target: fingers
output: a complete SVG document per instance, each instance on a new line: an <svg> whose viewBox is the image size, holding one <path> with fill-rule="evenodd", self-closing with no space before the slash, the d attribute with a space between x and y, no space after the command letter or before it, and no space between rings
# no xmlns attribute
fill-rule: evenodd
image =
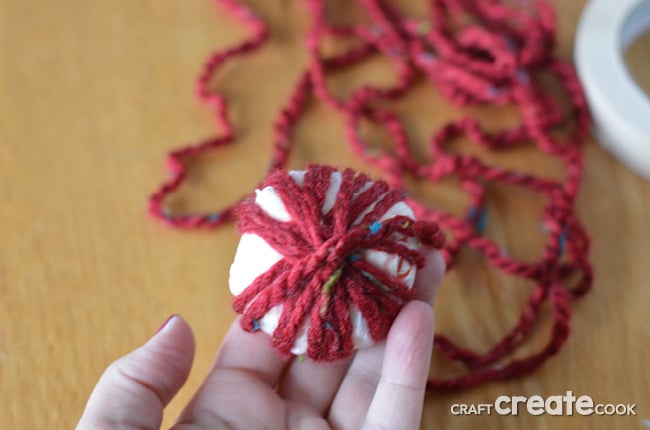
<svg viewBox="0 0 650 430"><path fill-rule="evenodd" d="M231 394L247 386L246 393L241 394L250 400L253 391L266 399L275 394L273 390L279 383L278 392L282 398L312 407L321 414L327 413L334 398L341 407L336 411L346 411L339 417L344 421L353 416L359 428L365 418L380 378L384 349L383 343L372 348L357 353L350 370L348 362L324 365L307 360L303 362L293 361L287 369L288 361L279 357L271 345L269 336L259 333L250 333L243 331L238 320L231 327L224 340L213 365L202 386L178 419L178 424L197 422L209 423L216 416L215 411L225 415L234 413L241 415L242 411L233 406L238 395L232 394L218 402L214 399L223 398L224 386L232 386ZM418 273L415 283L420 300L432 301L444 272L444 262L439 252L432 249L427 253L426 264ZM226 404L232 405L223 409Z"/></svg>
<svg viewBox="0 0 650 430"><path fill-rule="evenodd" d="M342 363L329 364L315 363L307 359L303 362L295 361L288 368L279 387L279 393L284 399L299 401L310 405L322 414L326 413L333 399L350 364L349 360ZM433 248L427 248L425 265L422 269L418 270L414 286L417 292L417 298L428 303L432 303L445 271L444 259L439 251ZM381 361L377 358L381 357L380 349L374 349L372 354L360 353L362 357L351 372L361 372L362 380L369 382L367 377L369 372L376 376L369 378L373 381L369 386L368 401L363 409L359 402L355 401L365 414L378 379ZM353 391L352 396L356 395Z"/></svg>
<svg viewBox="0 0 650 430"><path fill-rule="evenodd" d="M281 358L272 346L270 337L262 332L250 333L242 330L238 317L230 328L221 345L211 371L217 368L229 368L241 370L255 375L264 382L273 387L277 384L288 360Z"/></svg>
<svg viewBox="0 0 650 430"><path fill-rule="evenodd" d="M413 301L407 305L397 318L387 338L385 356L379 382L363 426L364 429L419 429L433 343L434 325L432 308L426 304L419 301Z"/></svg>
<svg viewBox="0 0 650 430"><path fill-rule="evenodd" d="M238 318L231 326L222 343L215 360L202 385L178 419L178 423L203 422L213 416L217 406L221 407L230 404L241 395L243 400L250 399L253 394L265 396L269 393L275 394L274 389L283 373L287 360L280 357L272 347L270 337L263 333L250 333L243 330L240 325ZM216 399L222 399L226 385L231 388L229 398L224 398L218 406ZM242 411L232 409L227 412L238 413ZM248 392L239 392L245 388Z"/></svg>
<svg viewBox="0 0 650 430"><path fill-rule="evenodd" d="M184 384L189 374L193 360L195 348L195 342L190 326L179 316L173 315L146 344L111 364L104 372L91 395L79 424L76 430L117 428L128 429L159 429L164 408Z"/></svg>
<svg viewBox="0 0 650 430"><path fill-rule="evenodd" d="M389 353L385 342L371 348L358 351L349 368L332 403L329 414L330 421L336 428L361 428L366 418L382 375L382 367L385 355ZM405 341L409 340L410 333L403 333L403 320L412 321L412 309L414 305L417 313L418 308L429 308L429 312L432 313L431 305L440 286L445 270L445 262L440 252L430 247L426 255L425 266L417 272L414 286L417 292L417 300L406 305L392 325L389 335L389 339L393 338L401 333ZM428 329L429 337L428 341L433 343L433 325L425 318L422 323L431 325ZM430 351L421 358L430 360ZM387 347L393 349L395 341ZM426 375L423 379L426 384Z"/></svg>

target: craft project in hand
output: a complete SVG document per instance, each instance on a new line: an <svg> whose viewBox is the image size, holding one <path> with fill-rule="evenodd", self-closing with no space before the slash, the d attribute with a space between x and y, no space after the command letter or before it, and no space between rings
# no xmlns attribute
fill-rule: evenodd
<svg viewBox="0 0 650 430"><path fill-rule="evenodd" d="M363 348L385 339L391 324L403 304L414 297L414 283L416 272L425 262L421 250L423 244L439 248L443 245L444 237L435 222L416 221L412 209L405 203L403 191L391 189L383 181L372 181L365 175L349 169L340 172L329 166L315 165L304 171L275 171L252 196L239 206L239 228L242 235L230 272L230 290L236 296L233 309L242 314L241 323L244 330L265 332L272 336L272 343L281 355L305 355L316 361L333 361L349 357L355 348Z"/></svg>
<svg viewBox="0 0 650 430"><path fill-rule="evenodd" d="M232 100L220 92L229 80L220 73L225 65L235 63L245 67L247 56L262 52L275 30L240 0L218 0L219 6L246 28L246 38L209 55L197 79L197 95L213 113L221 133L171 151L167 160L170 176L149 198L149 213L166 224L180 229L210 229L225 226L241 211L244 238L233 269L236 308L246 329L266 331L281 354L303 353L319 360L335 360L349 355L354 348L383 338L399 306L413 294L408 279L418 267L417 248L408 245L425 230L423 222L439 224L448 240L441 254L449 268L472 270L463 263L463 250L480 257L500 274L534 285L514 324L495 339L496 332L486 334L487 349L474 332L463 341L460 328L453 337L438 331L433 346L442 357L455 362L454 372L429 379L427 389L452 391L529 374L561 350L570 334L571 304L592 289L593 272L589 256L589 237L575 210L583 169L581 149L590 129L590 116L582 88L571 64L555 56L556 24L551 3L541 0L528 5L490 0L432 0L420 17L406 13L394 2L367 0L341 2L332 11L358 10L364 15L344 25L338 22L325 0L303 2L310 22L303 45L308 62L294 64L302 70L275 117L266 179L255 199L224 205L217 211L199 213L176 211L166 199L180 189L192 168L191 160L238 141L238 126L228 115ZM405 201L387 190L362 202L368 187L381 187L351 172L327 173L286 173L289 159L295 151L296 131L315 104L323 104L345 124L345 141L362 163L380 172L391 188L434 189L442 182L452 183L468 202L462 210L452 210L443 202L418 199L416 192ZM506 227L507 215L487 213L501 186L518 188L546 202L538 220L547 239L535 258L524 258L488 234L489 225ZM352 84L346 96L334 89L330 78L379 59L389 62L396 72L391 84L379 85L370 80ZM409 118L407 97L421 92L427 81L450 105L450 116L436 108L426 120ZM511 315L506 282L493 299L503 299L504 314ZM536 151L556 161L530 169L538 158L526 159ZM481 109L485 108L505 118L520 117L520 122L493 121ZM405 205L389 217L388 196ZM364 132L369 126L384 134L383 144ZM435 128L426 144L418 137L429 126ZM398 269L386 269L378 260L390 257ZM530 338L549 335L544 345L527 343ZM509 151L508 160L520 159L520 163L500 163L502 153ZM538 329L547 318L552 318L551 330ZM462 321L466 308L450 309ZM373 204L371 209L355 224L365 207ZM268 80L260 79L254 85L268 87ZM460 141L472 150L453 148ZM563 165L564 175L551 174ZM314 143L328 145L318 137Z"/></svg>

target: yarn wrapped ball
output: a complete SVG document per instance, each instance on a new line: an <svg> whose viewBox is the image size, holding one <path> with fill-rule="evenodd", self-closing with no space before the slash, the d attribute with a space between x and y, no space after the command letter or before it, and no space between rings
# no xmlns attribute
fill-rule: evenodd
<svg viewBox="0 0 650 430"><path fill-rule="evenodd" d="M306 356L315 361L335 361L348 358L356 348L366 347L386 338L389 328L403 304L414 298L415 292L413 288L416 271L424 265L423 245L440 248L444 245L444 237L437 224L429 221L416 221L402 191L389 188L385 182L371 180L365 175L349 169L340 172L329 166L311 165L304 171L276 171L270 175L252 197L245 199L239 206L239 229L242 236L230 272L229 287L234 296L234 310L242 315L240 321L243 328L251 332L260 330L270 335L272 344L282 356Z"/></svg>

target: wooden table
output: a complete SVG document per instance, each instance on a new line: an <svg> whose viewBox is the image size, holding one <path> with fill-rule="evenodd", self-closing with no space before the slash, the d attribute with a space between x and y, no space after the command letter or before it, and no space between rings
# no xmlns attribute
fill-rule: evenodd
<svg viewBox="0 0 650 430"><path fill-rule="evenodd" d="M197 359L189 382L169 408L165 423L169 425L201 380L232 318L226 275L238 240L232 225L216 232L181 232L168 229L146 216L145 198L165 176L162 163L167 149L216 133L211 117L192 96L197 69L208 52L241 39L241 27L213 10L212 3L151 0L102 2L1 0L0 5L0 199L0 429L70 428L74 425L97 378L108 363L144 342L170 313L182 313L192 325L198 341ZM565 348L530 377L504 383L495 383L458 394L427 397L423 428L644 429L642 419L650 417L650 266L649 262L650 184L629 172L591 141L585 147L586 172L577 210L593 237L591 257L597 274L593 291L573 306L573 332ZM196 163L188 185L173 201L174 207L190 211L217 208L249 191L259 182L268 157L272 119L305 62L300 36L307 26L300 3L256 1L253 5L270 21L274 36L261 54L226 67L217 83L233 100L233 116L241 135L237 145ZM530 285L495 272L477 256L467 252L459 266L446 278L437 306L437 328L476 348L485 348L513 324ZM460 417L450 415L451 403L490 403L499 395L563 394L568 390L589 395L599 402L637 403L638 417ZM544 236L538 232L540 201L522 192L503 188L492 191L487 233L521 258L536 258ZM300 126L292 167L315 161L361 167L344 145L342 121L328 109L318 105ZM459 114L430 88L403 103L414 137L421 142L446 118ZM495 162L550 175L562 173L555 162L528 150L494 156ZM570 58L575 22L584 1L558 1L560 56ZM650 76L649 38L630 53L637 75ZM427 196L452 206L462 198L450 186ZM547 317L524 352L539 348L549 331ZM361 69L355 77L379 79L388 75L379 66ZM433 376L459 370L434 357ZM508 122L512 114L487 110L485 114L497 124Z"/></svg>

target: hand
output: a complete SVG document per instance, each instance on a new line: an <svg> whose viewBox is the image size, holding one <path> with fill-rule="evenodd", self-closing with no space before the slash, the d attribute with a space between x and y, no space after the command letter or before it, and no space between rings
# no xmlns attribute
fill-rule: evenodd
<svg viewBox="0 0 650 430"><path fill-rule="evenodd" d="M418 272L415 285L419 298L405 305L393 324L386 341L358 352L348 362L328 364L280 359L271 347L269 337L260 333L253 334L243 331L237 320L231 327L203 384L181 414L173 429L211 429L215 428L326 429L330 428L353 429L417 429L420 422L433 341L433 313L431 304L444 273L444 263L438 251L431 251L426 266ZM165 407L184 384L192 366L195 344L191 328L180 316L172 316L146 344L111 364L100 379L91 395L77 429L159 429Z"/></svg>

